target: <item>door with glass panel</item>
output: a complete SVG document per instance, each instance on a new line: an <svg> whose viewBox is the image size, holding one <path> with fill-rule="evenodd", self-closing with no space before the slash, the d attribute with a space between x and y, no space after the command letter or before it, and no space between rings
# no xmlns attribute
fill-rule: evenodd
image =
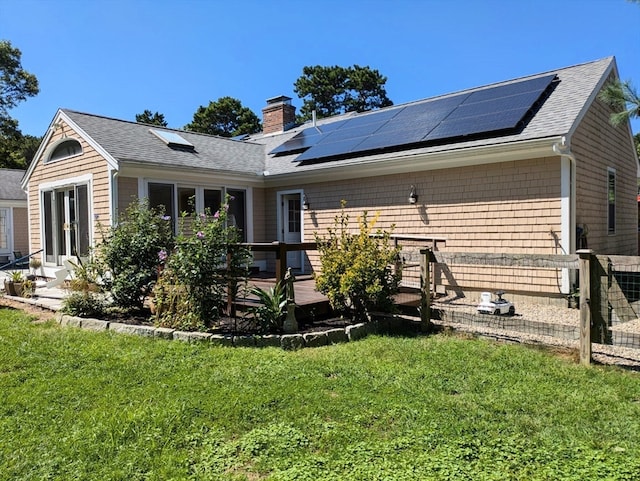
<svg viewBox="0 0 640 481"><path fill-rule="evenodd" d="M43 192L43 197L45 256L46 262L61 266L63 261L70 258L74 259L78 257L85 259L89 257L90 239L90 221L88 191L88 187L86 184Z"/></svg>
<svg viewBox="0 0 640 481"><path fill-rule="evenodd" d="M283 241L288 244L301 242L302 223L301 202L299 193L287 194L282 196L282 233ZM287 263L289 267L296 270L301 269L303 251L293 251L287 253Z"/></svg>

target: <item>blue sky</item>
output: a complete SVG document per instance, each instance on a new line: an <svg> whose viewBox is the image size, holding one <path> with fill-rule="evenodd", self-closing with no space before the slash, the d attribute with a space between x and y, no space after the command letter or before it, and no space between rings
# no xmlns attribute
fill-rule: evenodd
<svg viewBox="0 0 640 481"><path fill-rule="evenodd" d="M146 109L163 113L170 127L180 128L191 121L197 108L226 95L236 98L260 117L267 98L288 94L299 109L302 103L292 90L305 65L370 66L388 78L386 87L389 98L396 104L608 57L615 55L621 79L629 79L640 89L640 4L624 0L226 0L0 0L0 39L6 39L22 51L22 66L39 78L41 92L10 111L24 134L43 135L59 107L129 120ZM640 122L633 123L634 132L640 131Z"/></svg>

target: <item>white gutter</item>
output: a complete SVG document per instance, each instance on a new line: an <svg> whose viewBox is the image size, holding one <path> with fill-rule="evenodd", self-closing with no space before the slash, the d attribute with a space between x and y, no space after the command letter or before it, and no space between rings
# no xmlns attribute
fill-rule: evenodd
<svg viewBox="0 0 640 481"><path fill-rule="evenodd" d="M570 142L564 135L561 140L553 144L553 151L561 157L561 240L560 244L563 254L571 254L575 253L576 247L576 241L575 237L576 227L576 160L570 148ZM571 289L571 284L575 282L575 271L569 272L569 269L563 269L561 291L564 294L568 294Z"/></svg>

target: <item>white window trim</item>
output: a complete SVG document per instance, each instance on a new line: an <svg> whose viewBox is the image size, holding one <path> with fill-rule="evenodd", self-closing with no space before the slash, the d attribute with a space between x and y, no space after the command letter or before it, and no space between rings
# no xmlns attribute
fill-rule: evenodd
<svg viewBox="0 0 640 481"><path fill-rule="evenodd" d="M63 137L54 143L49 149L44 159L44 164L54 163L78 157L84 154L84 150L81 143L78 139L71 137ZM51 157L59 145L69 141L74 141L78 143L80 147L80 152L78 153L54 159L51 159Z"/></svg>

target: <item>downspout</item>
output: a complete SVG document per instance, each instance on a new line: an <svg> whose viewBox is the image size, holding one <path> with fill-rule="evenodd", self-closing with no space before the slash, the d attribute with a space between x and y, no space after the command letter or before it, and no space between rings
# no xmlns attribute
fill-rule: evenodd
<svg viewBox="0 0 640 481"><path fill-rule="evenodd" d="M575 253L576 247L576 158L571 151L570 142L564 135L561 140L553 144L553 151L561 157L561 247L564 254L571 254ZM569 294L574 283L576 274L574 270L563 269L562 276L561 292L564 294Z"/></svg>
<svg viewBox="0 0 640 481"><path fill-rule="evenodd" d="M118 205L117 204L118 195L117 180L118 170L112 169L110 172L110 187L109 191L110 201L110 226L116 226L118 214L117 209Z"/></svg>

